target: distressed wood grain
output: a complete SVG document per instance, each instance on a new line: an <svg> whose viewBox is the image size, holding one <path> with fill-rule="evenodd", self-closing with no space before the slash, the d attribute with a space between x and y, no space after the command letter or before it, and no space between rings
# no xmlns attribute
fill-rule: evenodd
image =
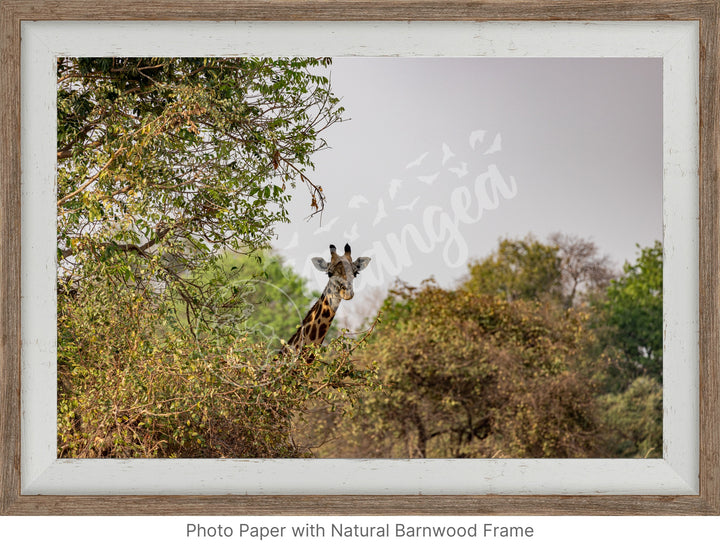
<svg viewBox="0 0 720 552"><path fill-rule="evenodd" d="M255 514L316 515L473 514L574 515L720 515L720 292L720 238L718 165L720 157L719 0L630 1L574 0L479 1L405 0L263 0L127 1L107 0L83 1L3 0L0 6L0 285L0 513L14 515L166 515L193 514L242 515ZM559 20L695 20L700 22L700 330L700 496L78 496L21 496L20 491L20 47L20 22L24 20L101 20L357 20L536 21Z"/></svg>
<svg viewBox="0 0 720 552"><path fill-rule="evenodd" d="M720 300L718 281L720 274L720 226L719 215L720 175L718 168L720 161L720 43L720 2L712 2L712 10L700 23L700 205L699 213L700 235L700 320L700 494L715 513L720 513Z"/></svg>
<svg viewBox="0 0 720 552"><path fill-rule="evenodd" d="M12 6L0 3L0 65L2 72L0 83L0 493L0 513L9 511L20 491L20 263L20 30L19 19Z"/></svg>
<svg viewBox="0 0 720 552"><path fill-rule="evenodd" d="M128 0L119 3L112 0L89 1L85 0L53 1L5 0L6 5L23 19L40 20L346 20L473 20L477 21L500 20L692 20L713 11L717 2L713 0L676 0L672 1L638 0L509 0L447 0L232 0L158 1Z"/></svg>
<svg viewBox="0 0 720 552"><path fill-rule="evenodd" d="M80 497L47 496L43 497L22 497L14 503L10 513L17 515L146 515L411 515L711 515L716 513L708 503L697 497L638 496L605 497L579 496L383 496L335 495L330 496L142 496Z"/></svg>

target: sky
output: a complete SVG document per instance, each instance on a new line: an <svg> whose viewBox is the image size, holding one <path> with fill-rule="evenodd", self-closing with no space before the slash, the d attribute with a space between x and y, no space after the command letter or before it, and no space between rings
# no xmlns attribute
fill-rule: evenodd
<svg viewBox="0 0 720 552"><path fill-rule="evenodd" d="M638 244L645 247L662 238L662 60L637 58L554 59L550 58L334 58L331 70L331 87L345 109L346 120L325 131L329 148L315 154L312 181L322 187L328 199L322 217L307 218L312 211L308 195L299 186L290 207L291 223L279 226L273 246L295 270L310 279L312 289L321 290L328 279L310 264L311 256L329 257L329 244L351 244L353 256L370 256L373 260L355 282L355 299L392 286L397 278L414 286L433 276L441 286L455 286L467 273L467 263L492 253L501 238L521 238L531 234L542 241L555 231L593 240L618 268L636 256Z"/></svg>

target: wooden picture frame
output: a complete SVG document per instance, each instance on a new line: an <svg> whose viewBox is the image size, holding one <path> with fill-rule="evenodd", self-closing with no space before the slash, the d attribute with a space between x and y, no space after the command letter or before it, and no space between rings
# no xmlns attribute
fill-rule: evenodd
<svg viewBox="0 0 720 552"><path fill-rule="evenodd" d="M595 514L699 515L720 513L720 427L718 341L720 337L718 283L720 272L718 261L718 166L720 151L720 101L718 40L720 3L713 1L573 1L485 2L395 1L256 1L131 2L126 3L71 1L61 3L8 0L0 6L2 77L0 90L0 325L0 512L4 514L84 514L232 515L249 514L322 515L379 514L396 515L419 514ZM22 494L20 482L21 450L21 221L21 157L20 144L21 22L26 21L100 21L263 21L408 21L696 21L699 26L700 127L699 192L699 394L699 493L690 495L435 495L171 495L153 496L131 495L70 496Z"/></svg>

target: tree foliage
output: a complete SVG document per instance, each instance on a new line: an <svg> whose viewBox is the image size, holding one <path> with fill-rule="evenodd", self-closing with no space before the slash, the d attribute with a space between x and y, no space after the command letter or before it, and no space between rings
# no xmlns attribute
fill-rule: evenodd
<svg viewBox="0 0 720 552"><path fill-rule="evenodd" d="M609 456L616 457L657 457L662 455L662 417L663 413L662 386L657 379L647 376L639 376L622 392L605 395L599 398L604 420L610 430L608 438Z"/></svg>
<svg viewBox="0 0 720 552"><path fill-rule="evenodd" d="M276 223L287 220L286 203L296 182L308 186L312 208L322 208L323 190L308 179L305 172L313 167L311 155L325 146L321 131L340 120L342 111L324 72L329 59L196 58L59 58L57 67L58 81L58 253L64 285L73 288L93 282L93 276L112 280L118 285L133 285L165 290L185 303L188 317L196 316L207 300L207 289L188 275L202 271L223 250L249 251L267 244Z"/></svg>
<svg viewBox="0 0 720 552"><path fill-rule="evenodd" d="M598 431L591 384L581 354L584 340L589 339L581 313L568 315L555 307L522 300L510 302L498 296L474 294L465 290L449 291L430 283L419 289L405 288L397 290L385 306L383 324L356 359L363 367L377 365L383 393L364 394L351 419L345 423L339 447L349 440L367 457L583 457L597 452L599 443L592 441Z"/></svg>
<svg viewBox="0 0 720 552"><path fill-rule="evenodd" d="M229 253L221 257L207 276L220 282L215 287L217 296L212 303L216 310L214 320L218 326L231 327L237 332L246 335L249 340L256 343L264 343L269 349L278 350L293 335L308 309L318 297L317 293L309 290L307 281L285 265L281 257L264 251L251 256Z"/></svg>
<svg viewBox="0 0 720 552"><path fill-rule="evenodd" d="M560 283L561 273L560 269L561 265L556 246L543 244L529 236L520 240L502 239L496 252L482 260L469 264L469 277L464 286L467 290L477 294L490 294L504 297L509 301L520 299L536 299L558 297L561 291Z"/></svg>
<svg viewBox="0 0 720 552"><path fill-rule="evenodd" d="M614 290L627 288L628 273L635 278L639 266L662 267L661 248L656 243L654 255L645 249L635 264L626 266L626 276L610 281L613 272L608 261L589 240L557 234L546 245L531 238L501 240L497 252L471 265L469 277L456 289L442 289L430 281L417 289L400 284L382 306L382 325L368 338L368 345L355 359L363 368L376 368L383 392L362 393L348 417L321 410L312 416L313 427L304 429L318 441L327 441L319 455L346 457L659 457L662 453L662 385L655 375L642 376L627 367L619 333L625 331L606 315L613 308ZM641 304L662 295L662 288L632 286ZM646 317L653 325L662 324L660 311Z"/></svg>
<svg viewBox="0 0 720 552"><path fill-rule="evenodd" d="M625 263L623 275L610 283L607 292L607 299L602 305L604 317L603 321L607 326L606 339L621 351L625 358L626 367L634 377L641 375L649 375L662 382L663 325L663 261L662 244L656 241L653 246L641 248L637 260L633 263Z"/></svg>
<svg viewBox="0 0 720 552"><path fill-rule="evenodd" d="M177 319L172 305L156 294L139 294L134 288L119 288L106 279L93 286L91 294L81 291L63 305L58 322L58 457L294 457L310 455L310 448L293 441L294 428L307 411L319 404L333 405L340 413L360 390L373 385L374 372L356 370L349 359L360 344L337 339L313 363L297 362L295 358L276 355L267 342L255 340L256 335L218 319L221 330L198 332L193 339Z"/></svg>
<svg viewBox="0 0 720 552"><path fill-rule="evenodd" d="M476 293L503 296L509 301L519 299L560 302L566 309L575 306L597 291L603 291L614 274L609 257L600 255L596 244L585 238L558 233L553 233L545 244L531 235L521 239L501 239L497 250L485 258L469 263L469 273L463 288Z"/></svg>
<svg viewBox="0 0 720 552"><path fill-rule="evenodd" d="M596 293L604 291L614 275L610 259L607 255L601 255L598 246L590 240L576 236L572 236L560 233L553 233L549 239L550 243L557 248L557 253L560 263L560 282L564 304L566 308L577 306L579 302Z"/></svg>

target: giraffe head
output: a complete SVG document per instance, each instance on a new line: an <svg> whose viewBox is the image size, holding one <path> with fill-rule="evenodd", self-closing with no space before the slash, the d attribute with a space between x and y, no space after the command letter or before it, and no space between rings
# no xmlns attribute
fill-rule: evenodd
<svg viewBox="0 0 720 552"><path fill-rule="evenodd" d="M331 256L329 262L320 257L316 257L312 259L313 265L319 270L327 273L329 278L328 287L330 293L337 293L342 300L350 300L354 297L353 284L354 278L368 265L371 259L368 257L360 257L353 261L350 247L347 243L344 248L344 255L338 255L335 245L330 245L330 252Z"/></svg>

